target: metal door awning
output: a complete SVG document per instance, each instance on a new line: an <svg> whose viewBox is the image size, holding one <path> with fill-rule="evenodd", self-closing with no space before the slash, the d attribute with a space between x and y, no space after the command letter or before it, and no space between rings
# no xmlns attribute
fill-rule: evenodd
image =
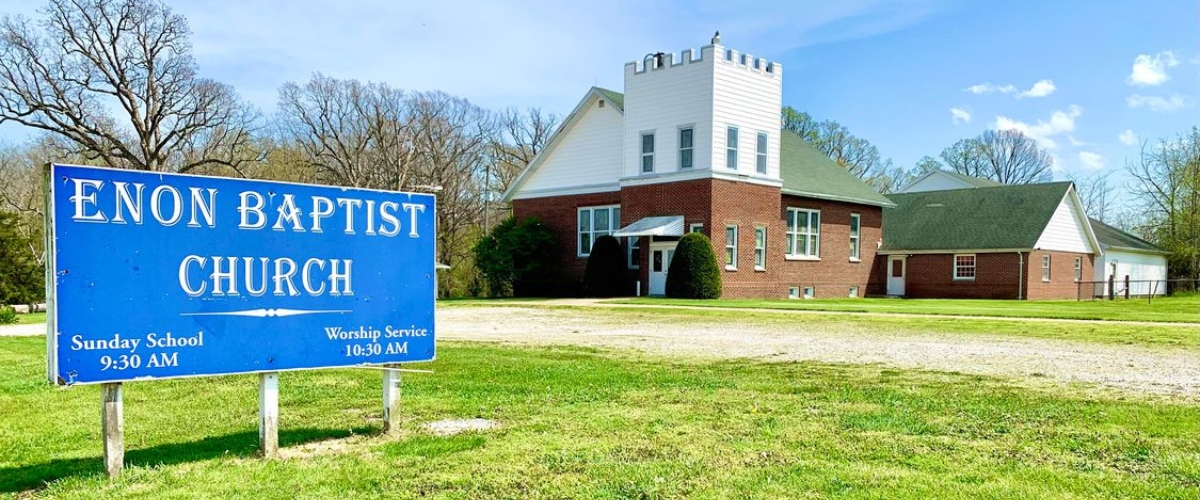
<svg viewBox="0 0 1200 500"><path fill-rule="evenodd" d="M684 216L655 216L641 219L613 233L615 237L660 236L684 236Z"/></svg>

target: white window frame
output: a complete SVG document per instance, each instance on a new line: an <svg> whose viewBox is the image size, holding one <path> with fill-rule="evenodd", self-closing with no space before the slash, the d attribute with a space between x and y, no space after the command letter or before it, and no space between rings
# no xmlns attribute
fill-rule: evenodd
<svg viewBox="0 0 1200 500"><path fill-rule="evenodd" d="M857 213L850 213L850 225L849 229L850 237L850 255L849 260L852 262L861 262L861 214Z"/></svg>
<svg viewBox="0 0 1200 500"><path fill-rule="evenodd" d="M626 237L627 269L640 269L640 237L636 236ZM639 251L639 255L637 259L634 258L634 252L635 248Z"/></svg>
<svg viewBox="0 0 1200 500"><path fill-rule="evenodd" d="M769 140L767 132L758 132L756 138L756 172L765 175L767 172L767 167Z"/></svg>
<svg viewBox="0 0 1200 500"><path fill-rule="evenodd" d="M1051 282L1051 255L1042 255L1042 282Z"/></svg>
<svg viewBox="0 0 1200 500"><path fill-rule="evenodd" d="M953 277L954 281L973 281L976 279L978 263L976 254L954 254L952 263L953 269ZM969 257L971 259L969 267L967 264L959 265L959 257L965 258ZM966 276L964 272L968 269L970 270L970 276Z"/></svg>
<svg viewBox="0 0 1200 500"><path fill-rule="evenodd" d="M848 298L859 298L859 287L857 286L850 286L848 292Z"/></svg>
<svg viewBox="0 0 1200 500"><path fill-rule="evenodd" d="M821 211L816 209L794 208L789 207L787 211L788 215L787 221L787 244L785 258L792 260L820 260L820 233ZM807 253L797 253L800 247L799 242L802 237L807 243ZM805 213L806 223L802 229L796 221L801 213Z"/></svg>
<svg viewBox="0 0 1200 500"><path fill-rule="evenodd" d="M767 227L763 226L755 226L754 260L754 269L757 271L765 271L766 253Z"/></svg>
<svg viewBox="0 0 1200 500"><path fill-rule="evenodd" d="M687 232L692 233L696 232L703 233L704 227L704 223L691 223Z"/></svg>
<svg viewBox="0 0 1200 500"><path fill-rule="evenodd" d="M691 169L694 165L695 155L694 157L695 134L693 126L688 126L679 128L679 169ZM684 147L684 132L689 132L689 139L690 145ZM688 160L686 165L684 161L685 155Z"/></svg>
<svg viewBox="0 0 1200 500"><path fill-rule="evenodd" d="M800 298L800 287L796 286L788 287L788 299L796 299Z"/></svg>
<svg viewBox="0 0 1200 500"><path fill-rule="evenodd" d="M803 298L807 299L811 299L815 298L815 286L807 286L803 288Z"/></svg>
<svg viewBox="0 0 1200 500"><path fill-rule="evenodd" d="M1082 275L1082 256L1075 256L1074 275L1074 281L1077 282L1081 281Z"/></svg>
<svg viewBox="0 0 1200 500"><path fill-rule="evenodd" d="M724 261L726 270L737 271L738 253L738 225L725 225L725 250ZM732 238L730 238L730 230L732 230Z"/></svg>
<svg viewBox="0 0 1200 500"><path fill-rule="evenodd" d="M648 132L642 132L640 146L641 151L640 160L640 173L654 173L655 134L652 130ZM647 152L647 146L646 139L650 138L649 149ZM649 162L647 166L647 159Z"/></svg>
<svg viewBox="0 0 1200 500"><path fill-rule="evenodd" d="M577 208L577 257L589 257L591 247L599 236L609 235L619 229L620 221L620 204L615 205L608 205L581 207ZM608 209L609 219L608 224L609 228L605 230L597 230L595 222L595 211ZM582 219L584 212L588 213L588 229L584 230L581 226ZM583 236L586 232L589 236L590 244L587 249L583 249Z"/></svg>
<svg viewBox="0 0 1200 500"><path fill-rule="evenodd" d="M737 170L738 166L738 154L740 133L738 127L732 125L727 127L726 144L726 168L732 170Z"/></svg>

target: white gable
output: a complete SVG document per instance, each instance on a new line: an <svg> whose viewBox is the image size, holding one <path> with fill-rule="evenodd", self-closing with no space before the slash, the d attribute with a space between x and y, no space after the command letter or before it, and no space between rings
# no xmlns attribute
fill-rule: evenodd
<svg viewBox="0 0 1200 500"><path fill-rule="evenodd" d="M1035 248L1046 250L1083 253L1101 253L1094 250L1092 243L1093 239L1090 234L1090 226L1080 207L1076 201L1074 190L1070 189L1060 202L1057 208L1036 244Z"/></svg>
<svg viewBox="0 0 1200 500"><path fill-rule="evenodd" d="M962 189L975 187L963 180L941 171L934 171L918 179L900 191L900 193L910 193Z"/></svg>
<svg viewBox="0 0 1200 500"><path fill-rule="evenodd" d="M622 143L623 115L608 102L600 108L596 98L589 96L577 111L578 115L571 117L548 146L534 162L524 176L518 180L511 198L515 199L592 192L616 191L622 172Z"/></svg>

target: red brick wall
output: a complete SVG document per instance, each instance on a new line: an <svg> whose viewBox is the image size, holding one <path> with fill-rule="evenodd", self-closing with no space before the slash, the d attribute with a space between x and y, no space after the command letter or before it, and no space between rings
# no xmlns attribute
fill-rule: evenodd
<svg viewBox="0 0 1200 500"><path fill-rule="evenodd" d="M719 267L722 271L722 298L786 298L786 288L779 283L778 274L782 261L783 221L778 216L781 199L780 188L725 180L712 180L713 200L711 225L706 227L707 233L712 240ZM736 270L725 269L726 225L737 225ZM757 226L766 227L765 265L763 271L755 270L754 259L755 230Z"/></svg>
<svg viewBox="0 0 1200 500"><path fill-rule="evenodd" d="M1082 275L1085 281L1092 271L1093 256L1086 254L1035 251L1031 253L1023 253L1024 267L1019 263L1016 252L976 254L976 278L972 280L953 280L953 254L919 254L907 256L905 296L912 298L961 298L1016 299L1019 295L1026 300L1075 299L1078 291L1074 276L1074 261L1077 256L1082 258ZM1042 255L1051 255L1051 282L1042 282ZM886 258L880 257L877 264L883 269L873 280L881 280L886 293ZM1024 277L1019 274L1023 269Z"/></svg>
<svg viewBox="0 0 1200 500"><path fill-rule="evenodd" d="M992 299L1017 299L1019 283L1019 264L1016 251L1006 253L976 253L976 276L974 280L954 280L953 254L918 254L909 256L906 262L907 268L905 272L905 296L912 298L969 298Z"/></svg>
<svg viewBox="0 0 1200 500"><path fill-rule="evenodd" d="M1081 258L1081 274L1084 281L1091 280L1093 275L1094 256L1087 254L1047 251L1036 251L1029 254L1027 279L1026 298L1033 300L1060 299L1076 299L1079 292L1078 285L1075 279L1074 269L1076 256ZM1043 281L1042 276L1043 256L1051 257L1050 282ZM1092 290L1090 285L1085 292L1090 294Z"/></svg>
<svg viewBox="0 0 1200 500"><path fill-rule="evenodd" d="M878 207L798 197L785 195L777 212L778 228L774 233L774 242L768 241L768 250L774 254L776 270L773 274L778 285L772 297L786 297L788 287L813 287L817 298L848 298L849 287L858 287L858 296L862 297L869 293L869 284L876 259L876 251L881 238L882 210ZM789 207L820 210L819 260L790 260L786 259L786 228ZM850 216L853 212L860 215L860 232L859 257L855 262L850 260Z"/></svg>
<svg viewBox="0 0 1200 500"><path fill-rule="evenodd" d="M584 207L606 205L613 205L621 203L621 192L616 192L601 193L522 199L514 200L512 204L514 216L520 219L531 216L535 216L541 219L556 233L559 249L557 258L564 280L582 280L587 261L586 257L577 257L577 208ZM622 209L622 220L628 220Z"/></svg>
<svg viewBox="0 0 1200 500"><path fill-rule="evenodd" d="M786 298L790 287L814 286L817 297L847 297L850 286L858 286L860 297L870 293L868 283L876 265L876 249L881 237L881 208L781 195L780 188L718 179L697 180L624 187L620 192L513 200L513 212L516 217L538 216L557 233L560 250L559 261L564 280L582 280L587 258L576 257L578 207L620 204L622 227L649 216L684 215L686 228L695 223L703 224L705 234L710 238L721 269L724 298ZM787 207L816 209L821 210L820 261L799 261L785 259ZM738 225L737 270L724 270L725 225ZM860 214L860 260L852 263L849 257L849 226L851 212ZM767 228L765 270L756 270L754 264L754 230L758 225ZM648 289L649 237L642 237L640 269L635 272L645 294Z"/></svg>

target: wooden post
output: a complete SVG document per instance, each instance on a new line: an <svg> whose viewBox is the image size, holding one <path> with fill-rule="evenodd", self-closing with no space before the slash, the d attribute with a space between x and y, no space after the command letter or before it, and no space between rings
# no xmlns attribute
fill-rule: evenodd
<svg viewBox="0 0 1200 500"><path fill-rule="evenodd" d="M1124 298L1127 300L1130 296L1130 276L1125 274L1124 281Z"/></svg>
<svg viewBox="0 0 1200 500"><path fill-rule="evenodd" d="M124 448L123 417L122 383L101 383L102 411L102 425L105 471L109 477L117 477L123 469Z"/></svg>
<svg viewBox="0 0 1200 500"><path fill-rule="evenodd" d="M1115 300L1115 274L1109 276L1108 283L1108 296L1109 300Z"/></svg>
<svg viewBox="0 0 1200 500"><path fill-rule="evenodd" d="M259 419L260 453L265 458L274 458L278 451L278 372L266 372L259 375L260 388L259 399Z"/></svg>
<svg viewBox="0 0 1200 500"><path fill-rule="evenodd" d="M393 369L384 369L383 374L383 410L384 432L390 434L394 434L398 433L400 428L401 382L401 371Z"/></svg>

